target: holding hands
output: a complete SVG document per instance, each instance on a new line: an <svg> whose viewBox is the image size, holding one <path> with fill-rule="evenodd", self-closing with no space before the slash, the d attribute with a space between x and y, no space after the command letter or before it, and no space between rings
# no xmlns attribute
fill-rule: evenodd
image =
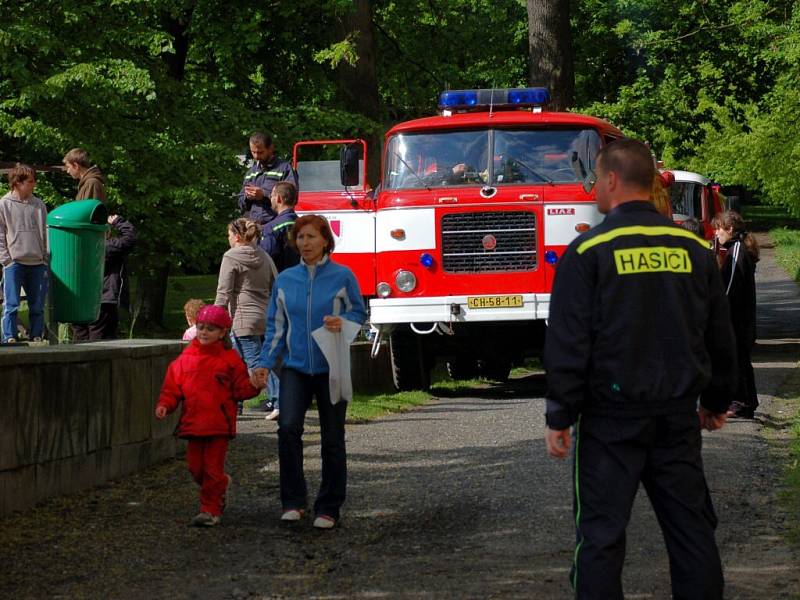
<svg viewBox="0 0 800 600"><path fill-rule="evenodd" d="M254 368L250 375L250 381L253 386L258 389L262 389L266 388L267 384L267 380L269 373L269 369L265 368Z"/></svg>

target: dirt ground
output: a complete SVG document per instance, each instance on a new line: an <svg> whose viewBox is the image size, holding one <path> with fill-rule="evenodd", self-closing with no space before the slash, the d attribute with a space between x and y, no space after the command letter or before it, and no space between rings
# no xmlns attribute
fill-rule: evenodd
<svg viewBox="0 0 800 600"><path fill-rule="evenodd" d="M573 532L569 462L547 458L543 444L544 378L534 374L507 385L473 390L468 397L439 398L421 409L348 428L349 495L339 526L330 532L315 531L308 519L292 527L279 523L275 425L253 411L243 417L240 437L232 445L229 468L236 481L235 496L220 528L198 531L185 525L197 509L196 491L181 460L175 460L91 492L47 502L31 511L0 521L0 598L321 598L570 598L567 574L573 550ZM798 516L787 514L779 501L786 433L782 426L787 411L796 409L779 398L782 386L800 358L800 293L776 266L768 247L758 269L760 339L754 358L761 406L755 421L731 422L724 430L703 436L706 471L720 522L717 535L726 575L726 598L767 599L800 598L800 553L787 540L788 525ZM661 535L644 493L639 494L630 526L624 580L627 599L669 598L668 565ZM308 418L306 468L311 491L319 482L317 419Z"/></svg>

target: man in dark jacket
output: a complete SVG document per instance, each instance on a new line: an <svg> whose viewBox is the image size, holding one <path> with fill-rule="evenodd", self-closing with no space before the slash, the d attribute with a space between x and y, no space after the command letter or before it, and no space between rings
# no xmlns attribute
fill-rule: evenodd
<svg viewBox="0 0 800 600"><path fill-rule="evenodd" d="M669 555L673 595L677 598L722 599L723 587L721 564L714 536L716 519L704 475L701 454L701 427L711 431L723 426L735 378L736 360L728 306L714 258L705 241L661 216L647 200L655 172L649 148L634 140L620 140L603 147L596 160L596 188L598 209L607 215L604 222L572 242L559 263L552 293L544 358L548 381L546 445L551 456L565 457L571 444L570 427L574 429L574 505L577 541L570 581L579 599L623 600L621 575L625 552L625 531L639 483L644 485L660 523Z"/></svg>
<svg viewBox="0 0 800 600"><path fill-rule="evenodd" d="M238 197L238 203L242 216L263 224L275 216L270 204L270 196L275 184L281 181L288 181L298 188L298 178L296 173L289 162L281 159L274 154L274 146L271 136L256 131L249 139L249 146L254 162L245 174L243 185Z"/></svg>
<svg viewBox="0 0 800 600"><path fill-rule="evenodd" d="M132 224L118 215L109 215L108 220L111 230L105 242L105 258L103 288L101 299L100 313L97 320L88 324L73 324L73 334L75 343L92 341L116 339L119 319L118 308L121 296L127 291L126 257L133 250L136 240L136 233Z"/></svg>

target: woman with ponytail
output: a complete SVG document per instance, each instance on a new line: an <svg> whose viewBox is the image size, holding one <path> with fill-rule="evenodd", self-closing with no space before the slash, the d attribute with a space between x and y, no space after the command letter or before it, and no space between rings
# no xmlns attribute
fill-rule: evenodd
<svg viewBox="0 0 800 600"><path fill-rule="evenodd" d="M727 251L722 261L721 268L724 288L729 301L732 323L737 345L739 380L735 396L728 412L728 416L752 419L758 403L753 368L751 362L751 351L756 339L756 306L755 269L759 256L758 244L752 234L746 231L744 221L739 213L729 210L715 216L712 222L718 244Z"/></svg>
<svg viewBox="0 0 800 600"><path fill-rule="evenodd" d="M249 219L239 218L228 224L228 240L231 248L223 255L219 273L217 293L214 304L226 308L233 317L232 330L233 346L242 357L249 370L253 369L260 354L266 327L266 310L277 271L271 258L258 245L260 237L260 226Z"/></svg>

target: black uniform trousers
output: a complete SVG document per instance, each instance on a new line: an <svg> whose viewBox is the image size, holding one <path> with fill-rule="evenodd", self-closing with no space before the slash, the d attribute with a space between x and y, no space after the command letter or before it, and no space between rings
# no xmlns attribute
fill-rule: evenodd
<svg viewBox="0 0 800 600"><path fill-rule="evenodd" d="M623 600L621 577L626 547L626 529L639 483L643 484L656 514L668 549L673 599L721 599L723 595L723 579L720 559L714 536L717 522L703 471L699 419L695 412L645 418L628 418L582 415L574 429L574 511L576 523L576 546L570 581L578 599Z"/></svg>
<svg viewBox="0 0 800 600"><path fill-rule="evenodd" d="M77 343L117 339L117 332L119 319L117 303L101 303L98 319L88 324L73 324L72 328L73 334L73 342Z"/></svg>

